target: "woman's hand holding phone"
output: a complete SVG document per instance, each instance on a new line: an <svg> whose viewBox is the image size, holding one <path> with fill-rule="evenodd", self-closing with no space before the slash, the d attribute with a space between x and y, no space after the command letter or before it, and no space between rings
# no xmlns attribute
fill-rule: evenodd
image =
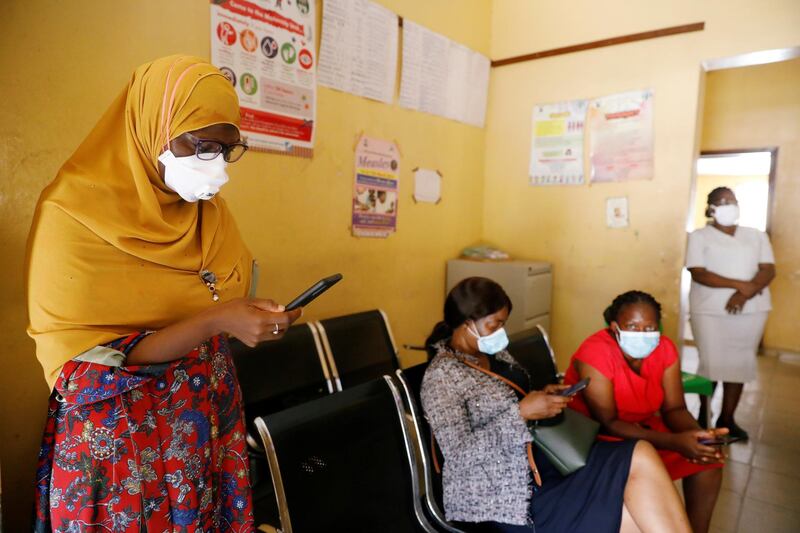
<svg viewBox="0 0 800 533"><path fill-rule="evenodd" d="M588 386L590 382L590 377L585 377L576 383L570 386L565 386L556 393L567 397L571 397L577 394Z"/></svg>
<svg viewBox="0 0 800 533"><path fill-rule="evenodd" d="M712 437L700 439L700 443L711 446L727 446L742 439L739 437L729 437L729 428L715 428L717 429L708 430L712 435Z"/></svg>
<svg viewBox="0 0 800 533"><path fill-rule="evenodd" d="M725 456L719 447L711 444L704 444L703 441L714 440L720 436L727 434L728 430L725 428L702 430L691 430L672 434L674 444L673 449L691 461L696 463L705 464L724 462Z"/></svg>
<svg viewBox="0 0 800 533"><path fill-rule="evenodd" d="M285 311L284 306L277 303L270 299L252 298L238 298L212 308L213 318L218 331L227 333L237 338L249 347L254 347L260 342L280 339L285 333L289 326L302 315L302 308L297 308L291 311Z"/></svg>
<svg viewBox="0 0 800 533"><path fill-rule="evenodd" d="M548 384L541 390L548 394L565 395L562 393L570 388L570 385L561 384Z"/></svg>
<svg viewBox="0 0 800 533"><path fill-rule="evenodd" d="M519 403L519 408L521 416L527 420L538 420L550 418L559 414L565 409L571 398L550 393L543 391L534 391L527 394Z"/></svg>
<svg viewBox="0 0 800 533"><path fill-rule="evenodd" d="M310 287L286 306L281 305L270 299L252 298L238 298L212 308L208 312L211 319L211 335L224 332L237 338L249 347L255 347L259 342L275 340L282 338L289 326L302 315L302 308L342 279L342 274L335 274L321 280Z"/></svg>

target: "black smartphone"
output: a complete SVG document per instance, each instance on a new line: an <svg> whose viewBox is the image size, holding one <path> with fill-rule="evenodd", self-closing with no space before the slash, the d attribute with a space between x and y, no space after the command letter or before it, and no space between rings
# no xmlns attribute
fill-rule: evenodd
<svg viewBox="0 0 800 533"><path fill-rule="evenodd" d="M732 437L725 435L710 439L700 439L699 442L701 444L711 446L721 446L728 445L734 442L741 440L741 437Z"/></svg>
<svg viewBox="0 0 800 533"><path fill-rule="evenodd" d="M561 391L558 394L562 396L572 396L576 394L587 387L591 379L587 377L574 384L568 388Z"/></svg>
<svg viewBox="0 0 800 533"><path fill-rule="evenodd" d="M284 307L287 312L307 305L324 292L341 280L343 276L338 273L322 279L310 287Z"/></svg>

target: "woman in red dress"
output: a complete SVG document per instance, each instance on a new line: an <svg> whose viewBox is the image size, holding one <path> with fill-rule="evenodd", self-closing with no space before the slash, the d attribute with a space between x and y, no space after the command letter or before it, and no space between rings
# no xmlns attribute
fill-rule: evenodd
<svg viewBox="0 0 800 533"><path fill-rule="evenodd" d="M241 396L227 340L229 333L251 346L260 341L279 338L300 311L288 313L273 301L250 298L253 262L223 199L215 194L227 180L226 165L239 159L246 149L239 130L240 111L235 90L219 70L202 59L176 55L139 66L126 87L40 197L30 235L28 269L29 331L52 393L37 470L35 532L250 532L254 530Z"/></svg>
<svg viewBox="0 0 800 533"><path fill-rule="evenodd" d="M667 337L660 335L661 306L651 295L638 291L629 291L617 297L603 315L610 327L595 333L585 340L573 356L565 377L565 384L573 384L584 378L590 378L590 385L570 403L570 407L596 419L602 424L602 439L640 439L649 441L656 447L673 479L682 479L687 511L694 533L707 533L722 480L723 455L717 446L706 445L701 441L719 439L728 429L704 430L690 414L685 405L678 354L675 345Z"/></svg>

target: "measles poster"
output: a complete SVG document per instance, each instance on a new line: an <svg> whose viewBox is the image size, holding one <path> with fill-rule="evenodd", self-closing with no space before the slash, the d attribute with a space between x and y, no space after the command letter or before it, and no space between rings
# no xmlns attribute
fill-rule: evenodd
<svg viewBox="0 0 800 533"><path fill-rule="evenodd" d="M211 62L222 71L236 89L241 106L241 129L252 149L311 158L313 152L316 105L316 57L315 0L211 0Z"/></svg>
<svg viewBox="0 0 800 533"><path fill-rule="evenodd" d="M589 156L591 182L615 182L648 179L652 179L654 171L653 102L653 94L651 90L629 92L593 99L590 104L587 114L587 127L589 135Z"/></svg>
<svg viewBox="0 0 800 533"><path fill-rule="evenodd" d="M355 154L355 170L354 191L352 201L352 234L358 237L387 237L396 230L398 207L399 169L399 150L395 142L363 136L357 142Z"/></svg>
<svg viewBox="0 0 800 533"><path fill-rule="evenodd" d="M582 185L584 181L584 127L588 102L587 100L576 100L550 104L539 104L534 106L532 120L532 141L529 171L530 184L535 186L542 185Z"/></svg>

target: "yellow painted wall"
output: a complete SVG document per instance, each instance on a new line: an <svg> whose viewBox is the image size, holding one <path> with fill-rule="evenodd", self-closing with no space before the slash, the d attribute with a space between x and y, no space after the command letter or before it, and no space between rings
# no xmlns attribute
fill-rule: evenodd
<svg viewBox="0 0 800 533"><path fill-rule="evenodd" d="M800 315L800 234L797 227L800 222L800 58L789 61L753 67L711 72L707 77L701 149L708 150L778 147L771 238L776 258L777 275L771 286L773 306L765 333L764 345L769 348L800 351L800 331L797 327L797 320Z"/></svg>
<svg viewBox="0 0 800 533"><path fill-rule="evenodd" d="M677 0L668 3L579 0L568 4L551 0L377 0L392 10L496 58L701 20L708 25L704 32L568 55L493 70L487 130L481 129L320 88L316 155L312 161L252 153L232 169L232 181L224 190L246 239L262 264L261 294L285 301L316 278L339 269L348 280L307 310L312 319L380 306L388 311L399 343L420 343L437 317L444 297L444 261L480 238L502 245L516 255L551 261L556 265L552 336L562 366L581 340L601 325L600 311L617 292L633 287L650 290L665 304L667 333L675 338L678 303L678 279L683 256L691 174L698 143L695 133L702 83L701 60L799 44L800 11L795 1ZM0 25L0 242L5 275L0 276L0 318L5 329L0 341L0 413L4 524L7 531L25 531L29 520L34 466L48 393L24 330L26 321L22 280L24 245L36 197L123 86L137 64L175 51L208 55L208 8L204 0L76 0L70 3L39 0L5 2ZM532 104L595 96L646 87L656 90L656 168L654 181L577 187L533 188L526 185ZM387 240L357 240L349 236L349 198L352 185L352 145L360 132L396 139L402 148L399 232ZM438 207L411 203L411 169L418 165L443 171L444 200ZM631 198L631 228L613 231L604 227L605 197L621 195ZM799 200L796 160L781 189L787 200L776 199L776 209L786 211ZM776 287L796 285L798 274L780 267ZM419 354L402 353L405 366L419 360Z"/></svg>
<svg viewBox="0 0 800 533"><path fill-rule="evenodd" d="M244 236L262 267L260 294L285 302L322 276L340 270L346 280L307 309L306 319L322 318L380 306L388 312L398 343L421 343L440 314L443 300L445 259L456 256L460 249L481 239L484 130L319 87L316 150L313 161L252 153L231 168L231 182L224 190ZM0 338L0 461L5 532L29 530L35 461L46 410L47 389L31 343L25 334L26 316L23 288L24 245L38 195L126 83L135 66L159 56L180 52L209 56L209 8L204 0L77 0L69 2L15 0L3 3L0 31L0 244L3 254L0 312L3 334ZM359 131L370 135L397 140L402 150L398 233L386 239L354 239L349 230L354 144ZM378 0L389 9L488 55L491 8L490 0L460 0L456 2L443 0ZM443 202L437 206L412 203L412 167L438 168L443 174ZM401 353L404 366L420 361L420 353Z"/></svg>
<svg viewBox="0 0 800 533"><path fill-rule="evenodd" d="M637 32L701 21L707 23L704 31L571 54L492 69L487 132L484 237L519 256L554 262L554 278L552 340L562 368L584 337L603 326L601 312L616 294L634 288L650 291L664 304L666 333L676 340L679 314L679 281L684 255L692 169L699 145L695 134L701 91L701 60L800 44L800 12L796 0L749 1L745 0L676 0L668 2L520 0L496 0L493 5L492 30L492 59L496 59ZM605 95L650 87L655 91L655 173L653 181L573 187L529 187L527 177L533 104ZM605 225L605 198L625 195L630 200L630 228L609 230Z"/></svg>
<svg viewBox="0 0 800 533"><path fill-rule="evenodd" d="M710 175L697 175L695 188L697 201L695 202L692 219L694 228L700 228L706 225L708 219L705 215L707 204L706 200L709 193L714 189L718 187L728 187L734 190L739 185L752 182L768 184L769 180L769 175L755 176L732 176Z"/></svg>

